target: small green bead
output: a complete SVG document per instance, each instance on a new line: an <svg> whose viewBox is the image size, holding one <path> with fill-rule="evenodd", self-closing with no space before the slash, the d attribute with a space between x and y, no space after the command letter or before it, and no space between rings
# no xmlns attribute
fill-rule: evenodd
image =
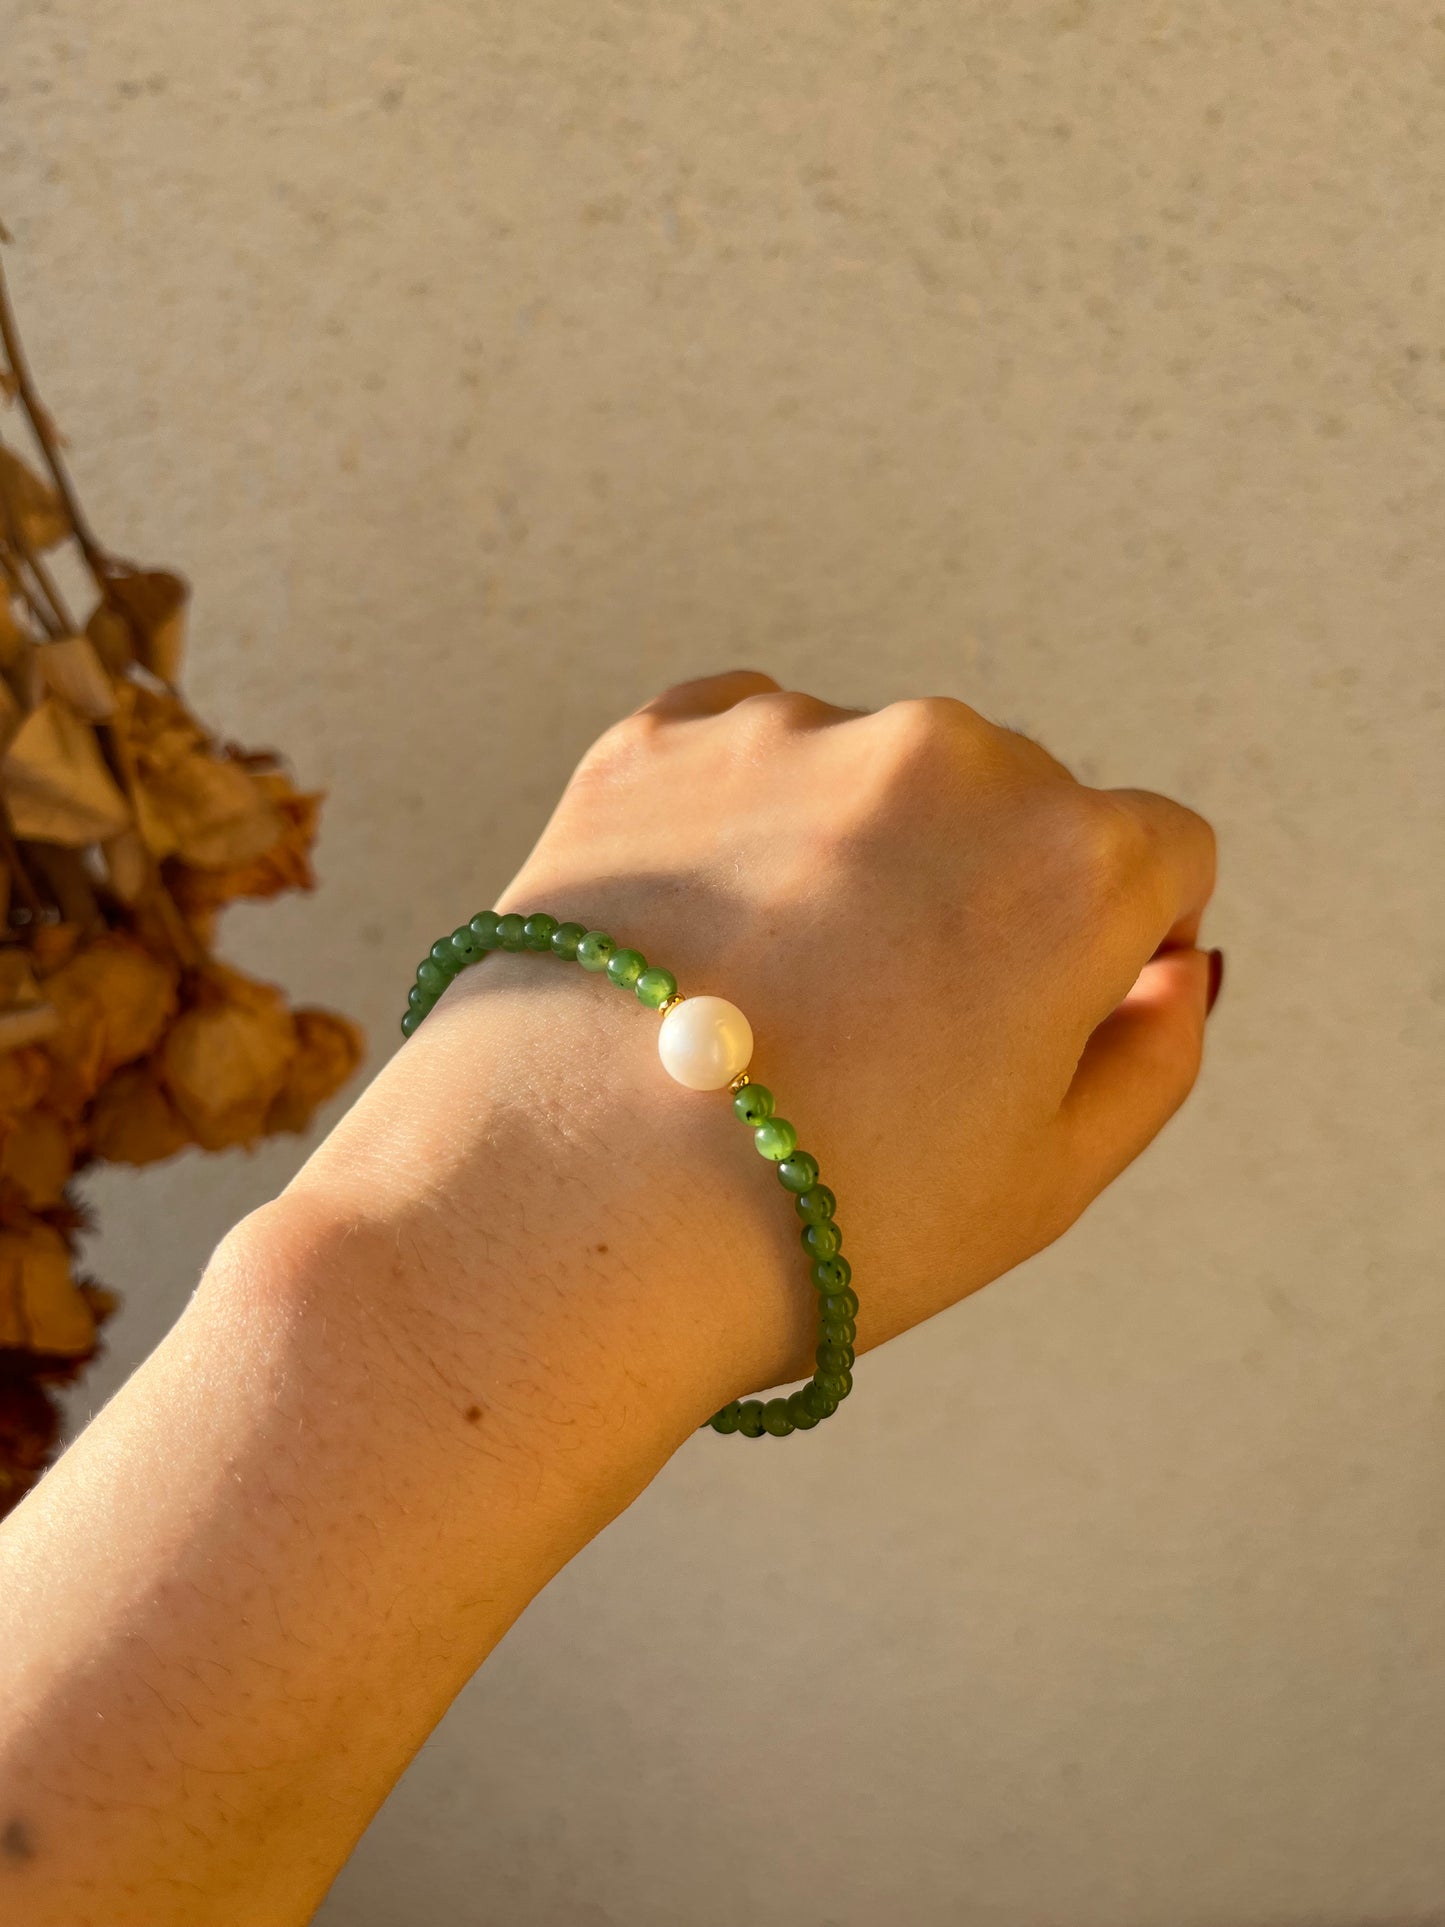
<svg viewBox="0 0 1445 1927"><path fill-rule="evenodd" d="M640 952L630 949L621 949L613 952L606 965L606 973L612 982L622 988L633 989L646 968L646 959Z"/></svg>
<svg viewBox="0 0 1445 1927"><path fill-rule="evenodd" d="M832 1373L820 1369L813 1382L835 1402L835 1407L851 1388L851 1377L842 1371Z"/></svg>
<svg viewBox="0 0 1445 1927"><path fill-rule="evenodd" d="M819 1376L815 1376L809 1387L804 1388L810 1399L810 1404L819 1411L821 1417L825 1418L831 1416L837 1409L841 1401L839 1393L833 1388L831 1379L826 1385Z"/></svg>
<svg viewBox="0 0 1445 1927"><path fill-rule="evenodd" d="M851 1366L838 1375L842 1382L842 1387L839 1395L840 1400L847 1397L853 1388L853 1378Z"/></svg>
<svg viewBox="0 0 1445 1927"><path fill-rule="evenodd" d="M438 940L431 948L430 959L450 978L462 967L460 958L452 945L450 936Z"/></svg>
<svg viewBox="0 0 1445 1927"><path fill-rule="evenodd" d="M854 1354L851 1347L823 1343L816 1348L815 1357L820 1374L830 1374L848 1369L854 1361Z"/></svg>
<svg viewBox="0 0 1445 1927"><path fill-rule="evenodd" d="M822 1318L819 1326L820 1342L831 1345L841 1345L852 1346L856 1337L856 1323L852 1318L836 1316Z"/></svg>
<svg viewBox="0 0 1445 1927"><path fill-rule="evenodd" d="M744 1436L755 1438L762 1435L764 1430L763 1419L763 1403L755 1399L740 1401L738 1432Z"/></svg>
<svg viewBox="0 0 1445 1927"><path fill-rule="evenodd" d="M417 984L435 997L440 995L450 980L450 973L446 971L429 956L418 967L416 973Z"/></svg>
<svg viewBox="0 0 1445 1927"><path fill-rule="evenodd" d="M771 1436L778 1437L788 1436L795 1430L794 1425L788 1411L788 1403L786 1397L773 1397L764 1404L762 1418L764 1430Z"/></svg>
<svg viewBox="0 0 1445 1927"><path fill-rule="evenodd" d="M840 1251L842 1240L841 1229L833 1219L821 1223L804 1225L801 1232L801 1243L813 1259L826 1259L834 1257Z"/></svg>
<svg viewBox="0 0 1445 1927"><path fill-rule="evenodd" d="M498 942L500 947L509 952L517 953L525 948L525 920L520 914L508 913L498 918Z"/></svg>
<svg viewBox="0 0 1445 1927"><path fill-rule="evenodd" d="M795 1209L799 1217L806 1223L818 1223L831 1218L836 1210L836 1197L830 1188L825 1185L817 1185L803 1192L795 1200Z"/></svg>
<svg viewBox="0 0 1445 1927"><path fill-rule="evenodd" d="M637 979L634 988L638 1001L648 1009L657 1009L677 992L677 980L670 971L657 967L650 967L643 970Z"/></svg>
<svg viewBox="0 0 1445 1927"><path fill-rule="evenodd" d="M793 1395L805 1409L811 1413L815 1420L821 1420L827 1416L827 1396L818 1386L815 1381L810 1381Z"/></svg>
<svg viewBox="0 0 1445 1927"><path fill-rule="evenodd" d="M404 1037L409 1038L423 1020L425 1013L418 1010L412 1009L405 1014L401 1021L401 1030Z"/></svg>
<svg viewBox="0 0 1445 1927"><path fill-rule="evenodd" d="M434 1006L435 996L418 984L414 984L409 992L408 1000L410 1008L422 1011L423 1016Z"/></svg>
<svg viewBox="0 0 1445 1927"><path fill-rule="evenodd" d="M786 1403L788 1415L796 1429L803 1430L811 1429L819 1422L820 1414L814 1412L809 1405L804 1391L798 1391L788 1396Z"/></svg>
<svg viewBox="0 0 1445 1927"><path fill-rule="evenodd" d="M498 929L498 919L494 911L484 911L476 914L469 920L469 927L485 951L499 948Z"/></svg>
<svg viewBox="0 0 1445 1927"><path fill-rule="evenodd" d="M754 1142L759 1153L766 1158L775 1161L781 1161L790 1157L797 1145L797 1134L794 1126L785 1119L771 1117L754 1132Z"/></svg>
<svg viewBox="0 0 1445 1927"><path fill-rule="evenodd" d="M841 1253L830 1257L815 1260L811 1268L811 1278L816 1289L825 1294L838 1293L850 1284L852 1275L850 1262Z"/></svg>
<svg viewBox="0 0 1445 1927"><path fill-rule="evenodd" d="M550 949L552 936L558 926L557 919L546 913L533 913L524 922L524 947L530 951L546 954Z"/></svg>
<svg viewBox="0 0 1445 1927"><path fill-rule="evenodd" d="M723 1435L734 1433L740 1428L741 1410L739 1401L733 1400L712 1416L706 1423L714 1430Z"/></svg>
<svg viewBox="0 0 1445 1927"><path fill-rule="evenodd" d="M453 932L449 941L455 953L464 965L477 961L484 953L484 947L468 925L463 925Z"/></svg>
<svg viewBox="0 0 1445 1927"><path fill-rule="evenodd" d="M820 1317L832 1318L845 1317L854 1321L859 1307L857 1293L846 1287L840 1291L822 1296L819 1300Z"/></svg>
<svg viewBox="0 0 1445 1927"><path fill-rule="evenodd" d="M617 947L615 939L607 933L595 930L587 932L579 942L575 959L585 969L594 973L604 971Z"/></svg>
<svg viewBox="0 0 1445 1927"><path fill-rule="evenodd" d="M552 934L550 942L553 953L559 957L569 961L576 961L578 944L586 933L584 925L573 921L560 923Z"/></svg>
<svg viewBox="0 0 1445 1927"><path fill-rule="evenodd" d="M767 1087L757 1083L750 1083L737 1092L733 1100L733 1107L736 1115L741 1121L755 1129L772 1117L775 1103L773 1093Z"/></svg>
<svg viewBox="0 0 1445 1927"><path fill-rule="evenodd" d="M804 1151L795 1151L790 1157L782 1161L778 1168L779 1180L787 1191L800 1194L812 1188L817 1180L819 1169L816 1159Z"/></svg>

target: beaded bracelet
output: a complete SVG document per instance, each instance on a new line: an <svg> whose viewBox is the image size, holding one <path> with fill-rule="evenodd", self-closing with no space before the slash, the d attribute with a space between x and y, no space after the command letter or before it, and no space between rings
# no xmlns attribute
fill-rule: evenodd
<svg viewBox="0 0 1445 1927"><path fill-rule="evenodd" d="M732 1400L704 1423L721 1434L780 1437L811 1428L834 1413L851 1390L858 1298L851 1288L851 1266L842 1255L834 1192L820 1182L817 1160L798 1148L795 1126L774 1114L774 1094L748 1076L754 1038L746 1017L734 1004L716 996L683 997L671 972L650 965L637 950L619 947L611 935L541 913L525 917L486 911L437 942L418 968L401 1029L408 1039L458 972L493 951L549 953L607 977L663 1017L658 1039L662 1065L675 1080L690 1089L731 1091L735 1115L752 1129L756 1150L775 1165L783 1188L793 1195L812 1282L820 1296L820 1340L815 1353L817 1369L807 1385L783 1398Z"/></svg>

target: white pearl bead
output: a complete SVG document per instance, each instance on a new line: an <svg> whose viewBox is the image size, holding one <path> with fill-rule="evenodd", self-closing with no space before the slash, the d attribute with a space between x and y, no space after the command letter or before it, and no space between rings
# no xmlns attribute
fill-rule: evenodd
<svg viewBox="0 0 1445 1927"><path fill-rule="evenodd" d="M753 1035L747 1019L735 1005L719 996L686 997L666 1014L659 1029L658 1047L663 1066L678 1083L695 1090L717 1090L726 1086L747 1067L753 1052Z"/></svg>

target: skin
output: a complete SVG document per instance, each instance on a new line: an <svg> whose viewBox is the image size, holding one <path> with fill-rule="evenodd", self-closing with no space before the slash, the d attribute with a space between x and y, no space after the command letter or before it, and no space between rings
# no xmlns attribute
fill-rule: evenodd
<svg viewBox="0 0 1445 1927"><path fill-rule="evenodd" d="M649 1016L623 993L543 957L495 955L457 980L286 1189L227 1235L177 1326L0 1531L0 1922L28 1927L274 1927L308 1920L369 1819L462 1685L553 1574L627 1506L718 1405L810 1374L816 1313L788 1203L719 1094L686 1092L660 1071ZM667 690L592 746L499 909L543 909L609 930L674 969L685 992L728 995L754 1024L754 1064L834 1187L859 1295L859 1356L979 1288L1057 1238L1163 1127L1199 1072L1210 969L1196 938L1215 875L1212 832L1191 810L1143 791L1086 789L1039 746L942 697L856 713L740 670ZM790 1455L810 1446L766 1440L699 1446Z"/></svg>

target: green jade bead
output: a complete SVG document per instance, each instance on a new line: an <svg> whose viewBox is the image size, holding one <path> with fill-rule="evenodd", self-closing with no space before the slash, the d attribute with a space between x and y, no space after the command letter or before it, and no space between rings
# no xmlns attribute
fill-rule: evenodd
<svg viewBox="0 0 1445 1927"><path fill-rule="evenodd" d="M740 1401L734 1400L722 1408L707 1421L707 1425L720 1434L727 1435L738 1432L741 1416Z"/></svg>
<svg viewBox="0 0 1445 1927"><path fill-rule="evenodd" d="M819 1223L831 1218L836 1210L836 1198L831 1189L825 1185L817 1185L803 1192L795 1200L795 1209L799 1217L806 1223Z"/></svg>
<svg viewBox="0 0 1445 1927"><path fill-rule="evenodd" d="M633 986L638 1001L646 1008L657 1010L677 993L677 980L671 972L658 967L649 967L642 970Z"/></svg>
<svg viewBox="0 0 1445 1927"><path fill-rule="evenodd" d="M415 1008L405 1013L401 1021L401 1030L404 1038L408 1038L412 1035L423 1020L426 1013Z"/></svg>
<svg viewBox="0 0 1445 1927"><path fill-rule="evenodd" d="M763 1403L755 1399L740 1401L738 1432L744 1436L754 1438L761 1436L764 1432L763 1417Z"/></svg>
<svg viewBox="0 0 1445 1927"><path fill-rule="evenodd" d="M585 926L574 921L560 923L552 934L550 941L551 950L555 955L568 961L576 961L578 945L586 933Z"/></svg>
<svg viewBox="0 0 1445 1927"><path fill-rule="evenodd" d="M784 1188L793 1193L800 1194L812 1188L815 1184L819 1174L817 1160L805 1151L795 1151L791 1156L780 1163L778 1169L778 1177Z"/></svg>
<svg viewBox="0 0 1445 1927"><path fill-rule="evenodd" d="M812 1382L833 1401L835 1409L851 1388L851 1376L842 1371L830 1373L820 1370Z"/></svg>
<svg viewBox="0 0 1445 1927"><path fill-rule="evenodd" d="M836 1221L828 1220L820 1223L804 1225L801 1232L801 1242L811 1258L820 1260L834 1258L841 1248L842 1238L841 1230Z"/></svg>
<svg viewBox="0 0 1445 1927"><path fill-rule="evenodd" d="M521 952L525 947L525 920L520 914L508 913L498 918L498 941L501 948L512 953Z"/></svg>
<svg viewBox="0 0 1445 1927"><path fill-rule="evenodd" d="M454 951L464 965L477 961L484 953L484 947L468 925L463 925L453 932L449 940Z"/></svg>
<svg viewBox="0 0 1445 1927"><path fill-rule="evenodd" d="M803 1388L803 1396L808 1400L810 1409L815 1410L820 1418L826 1418L832 1415L842 1401L837 1391L831 1388L831 1381L825 1385L820 1376L816 1375L809 1385Z"/></svg>
<svg viewBox="0 0 1445 1927"><path fill-rule="evenodd" d="M856 1338L856 1323L852 1318L836 1316L822 1318L819 1327L820 1342L829 1345L843 1345L852 1347Z"/></svg>
<svg viewBox="0 0 1445 1927"><path fill-rule="evenodd" d="M736 1116L744 1123L756 1129L772 1117L775 1103L774 1096L770 1089L758 1083L750 1083L738 1091L733 1098L733 1108Z"/></svg>
<svg viewBox="0 0 1445 1927"><path fill-rule="evenodd" d="M763 1407L762 1420L763 1428L770 1436L781 1437L790 1435L795 1429L787 1408L787 1397L778 1396L766 1401Z"/></svg>
<svg viewBox="0 0 1445 1927"><path fill-rule="evenodd" d="M498 929L498 918L493 911L484 911L476 914L469 921L469 927L484 950L491 950L499 947Z"/></svg>
<svg viewBox="0 0 1445 1927"><path fill-rule="evenodd" d="M557 919L546 913L534 913L525 920L523 932L524 947L530 951L546 954L550 949L552 936L558 926Z"/></svg>
<svg viewBox="0 0 1445 1927"><path fill-rule="evenodd" d="M434 996L418 984L414 984L409 992L408 1001L410 1008L419 1010L424 1014L431 1009L435 1001Z"/></svg>
<svg viewBox="0 0 1445 1927"><path fill-rule="evenodd" d="M822 1293L829 1294L841 1291L851 1283L852 1272L849 1261L841 1253L830 1257L815 1260L811 1268L811 1276L814 1287Z"/></svg>
<svg viewBox="0 0 1445 1927"><path fill-rule="evenodd" d="M815 1357L820 1375L840 1372L850 1367L854 1359L853 1350L849 1347L823 1343L816 1348Z"/></svg>
<svg viewBox="0 0 1445 1927"><path fill-rule="evenodd" d="M804 1391L799 1391L789 1395L786 1401L788 1414L796 1430L810 1430L819 1423L819 1415L812 1411L806 1402Z"/></svg>
<svg viewBox="0 0 1445 1927"><path fill-rule="evenodd" d="M853 1388L853 1376L851 1366L837 1375L842 1382L842 1389L839 1398L846 1398Z"/></svg>
<svg viewBox="0 0 1445 1927"><path fill-rule="evenodd" d="M450 936L437 941L432 947L429 957L449 978L457 973L462 966L462 961L453 947Z"/></svg>
<svg viewBox="0 0 1445 1927"><path fill-rule="evenodd" d="M429 956L418 967L416 973L416 983L434 997L439 996L450 980L450 975Z"/></svg>
<svg viewBox="0 0 1445 1927"><path fill-rule="evenodd" d="M632 990L646 968L646 960L642 953L632 949L621 949L613 952L606 965L606 973L610 981L621 988Z"/></svg>
<svg viewBox="0 0 1445 1927"><path fill-rule="evenodd" d="M851 1320L856 1319L859 1303L857 1295L850 1287L837 1292L824 1295L818 1300L821 1318L836 1318L845 1317Z"/></svg>
<svg viewBox="0 0 1445 1927"><path fill-rule="evenodd" d="M595 973L604 971L617 947L615 939L607 933L593 930L586 933L577 946L576 960L584 969Z"/></svg>
<svg viewBox="0 0 1445 1927"><path fill-rule="evenodd" d="M780 1162L790 1157L797 1145L797 1134L795 1128L789 1121L773 1116L755 1130L754 1137L755 1146L761 1155L770 1160Z"/></svg>

